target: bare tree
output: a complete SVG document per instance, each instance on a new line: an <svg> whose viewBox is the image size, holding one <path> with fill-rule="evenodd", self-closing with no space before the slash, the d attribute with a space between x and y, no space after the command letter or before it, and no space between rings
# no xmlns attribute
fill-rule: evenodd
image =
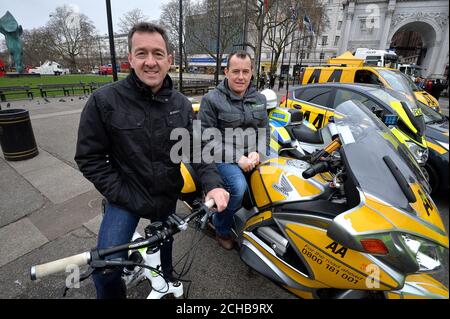
<svg viewBox="0 0 450 319"><path fill-rule="evenodd" d="M119 32L122 33L127 34L132 27L136 24L140 22L147 21L148 17L143 13L141 9L137 8L134 9L124 14L122 18L120 18L118 26L119 26Z"/></svg>
<svg viewBox="0 0 450 319"><path fill-rule="evenodd" d="M49 39L49 43L64 60L67 61L72 69L77 70L77 63L76 59L80 54L84 43L92 38L95 33L95 27L86 15L76 12L71 6L66 5L56 8L55 12L50 14L50 20L47 24L47 27L50 33Z"/></svg>
<svg viewBox="0 0 450 319"><path fill-rule="evenodd" d="M289 46L294 51L298 54L306 41L311 49L313 42L313 38L318 37L328 22L326 15L324 13L324 6L320 0L303 0L292 2L289 0L280 0L277 7L272 5L265 17L265 25L263 41L265 45L272 49L274 53L274 59L271 72L275 73L277 68L277 64L280 56L284 48ZM314 33L310 33L303 22L304 16L308 16L314 29Z"/></svg>
<svg viewBox="0 0 450 319"><path fill-rule="evenodd" d="M220 44L219 57L216 56L217 22L217 1L211 0L203 0L191 5L191 15L186 17L186 25L189 29L186 33L186 39L193 52L206 53L216 61L218 57L221 62L224 53L233 51L238 46L242 45L242 29L244 18L242 7L242 0L235 1L229 0L222 0L220 22L221 20Z"/></svg>
<svg viewBox="0 0 450 319"><path fill-rule="evenodd" d="M177 54L180 55L179 48L179 0L171 0L162 6L162 10L160 19L159 24L165 28L168 34L170 44L172 49L176 49ZM183 0L183 25L182 44L183 58L184 66L187 71L188 67L187 54L186 45L186 17L192 15L191 8L191 0Z"/></svg>
<svg viewBox="0 0 450 319"><path fill-rule="evenodd" d="M52 35L49 29L45 27L29 30L24 30L22 37L23 41L23 59L24 65L34 66L35 67L40 65L47 60L52 60L57 62L61 62L61 58L58 53L54 50L48 44L48 39L50 39Z"/></svg>

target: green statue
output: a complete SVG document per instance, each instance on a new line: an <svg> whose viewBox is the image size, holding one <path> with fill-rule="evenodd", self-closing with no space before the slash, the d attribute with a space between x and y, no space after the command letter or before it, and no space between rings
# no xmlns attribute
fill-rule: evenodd
<svg viewBox="0 0 450 319"><path fill-rule="evenodd" d="M15 64L16 69L18 73L23 73L23 66L22 59L23 53L22 42L20 38L23 32L22 26L18 24L18 23L13 16L8 10L5 15L0 18L0 32L5 35L7 47L12 57Z"/></svg>

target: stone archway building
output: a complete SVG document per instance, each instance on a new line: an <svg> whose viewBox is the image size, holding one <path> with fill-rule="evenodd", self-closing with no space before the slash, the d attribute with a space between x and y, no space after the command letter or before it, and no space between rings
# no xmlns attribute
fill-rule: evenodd
<svg viewBox="0 0 450 319"><path fill-rule="evenodd" d="M353 51L360 46L375 49L388 49L394 36L397 32L414 31L421 35L423 45L427 50L422 63L423 75L429 77L443 77L448 67L449 55L449 2L445 0L347 0L343 3L344 9L344 17L343 32L339 46L339 55L347 50Z"/></svg>

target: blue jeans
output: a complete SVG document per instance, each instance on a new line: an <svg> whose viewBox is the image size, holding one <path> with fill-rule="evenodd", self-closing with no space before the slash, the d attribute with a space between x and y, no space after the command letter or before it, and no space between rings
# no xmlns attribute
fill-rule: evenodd
<svg viewBox="0 0 450 319"><path fill-rule="evenodd" d="M141 218L114 204L108 203L106 209L100 228L98 239L97 248L101 249L123 244L130 242L140 219ZM97 293L97 298L102 299L109 299L126 298L126 289L121 279L122 268L114 268L101 271L92 275ZM161 262L162 270L166 278L171 278L172 274L172 246L173 238L169 241L164 243L161 248ZM117 258L122 258L126 259L128 256L128 251L124 251L105 257L106 260ZM154 219L153 222L158 221L165 221Z"/></svg>
<svg viewBox="0 0 450 319"><path fill-rule="evenodd" d="M226 190L230 193L229 201L227 207L224 211L215 213L213 216L213 223L216 229L217 236L226 237L230 235L233 222L233 217L237 210L241 209L243 198L248 186L243 172L237 164L231 163L217 163L216 165L225 185Z"/></svg>

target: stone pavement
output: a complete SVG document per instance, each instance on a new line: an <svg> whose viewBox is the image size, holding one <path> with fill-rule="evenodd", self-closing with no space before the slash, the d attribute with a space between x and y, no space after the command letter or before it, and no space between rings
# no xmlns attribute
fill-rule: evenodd
<svg viewBox="0 0 450 319"><path fill-rule="evenodd" d="M5 161L0 151L0 269L0 298L61 298L67 274L52 275L36 282L30 280L29 271L31 266L86 251L95 246L101 218L101 196L89 182L83 178L74 161L76 137L80 113L86 101L86 97L66 97L60 98L40 99L10 102L10 108L29 109L34 132L39 149L39 155L33 159L16 162ZM237 251L222 251L211 237L205 237L200 241L192 269L185 278L193 281L189 290L189 298L219 298L226 299L257 298L292 299L293 295L247 267L240 259ZM191 229L176 236L174 247L174 258L175 264L188 251L192 251L191 246L201 235ZM79 289L71 289L66 298L95 298L95 290L91 280L85 280ZM145 298L149 292L148 284L143 284L129 291L129 298ZM447 212L446 223L448 230L448 199L444 199L443 206ZM183 214L188 211L180 202L178 211ZM180 271L186 258L175 266ZM147 221L142 220L139 226L141 232ZM448 286L448 275L442 278ZM6 108L6 103L0 103L1 108Z"/></svg>

